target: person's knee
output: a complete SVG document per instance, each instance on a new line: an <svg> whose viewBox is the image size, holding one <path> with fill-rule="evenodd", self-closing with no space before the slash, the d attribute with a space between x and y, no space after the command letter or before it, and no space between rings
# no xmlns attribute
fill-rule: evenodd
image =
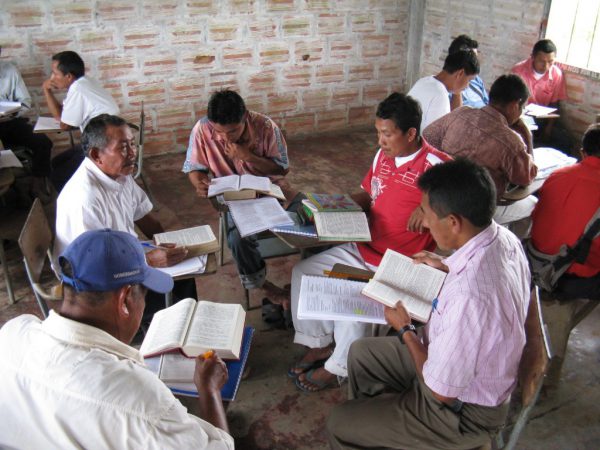
<svg viewBox="0 0 600 450"><path fill-rule="evenodd" d="M343 430L349 426L344 417L345 415L345 403L342 404L337 405L332 409L326 421L326 428L330 441L333 440L337 441L339 438Z"/></svg>

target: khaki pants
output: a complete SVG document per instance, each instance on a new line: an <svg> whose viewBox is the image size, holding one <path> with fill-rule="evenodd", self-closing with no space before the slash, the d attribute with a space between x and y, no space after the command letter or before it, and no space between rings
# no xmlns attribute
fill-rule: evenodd
<svg viewBox="0 0 600 450"><path fill-rule="evenodd" d="M397 337L362 338L351 346L348 364L350 400L334 408L327 423L331 447L335 449L379 449L386 448L415 450L420 449L469 449L489 442L492 436L503 426L508 410L508 402L498 407L487 407L465 403L459 413L455 413L434 397L431 391L416 375L414 364L406 347L400 343Z"/></svg>

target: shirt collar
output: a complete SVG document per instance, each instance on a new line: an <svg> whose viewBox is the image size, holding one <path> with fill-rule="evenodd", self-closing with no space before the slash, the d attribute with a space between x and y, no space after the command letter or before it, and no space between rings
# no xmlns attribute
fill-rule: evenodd
<svg viewBox="0 0 600 450"><path fill-rule="evenodd" d="M114 179L105 174L90 158L86 157L83 161L84 168L94 176L102 186L104 188L110 190L118 191L125 185L126 181L126 176L120 176L116 179Z"/></svg>
<svg viewBox="0 0 600 450"><path fill-rule="evenodd" d="M492 223L486 228L472 238L449 257L444 259L443 262L449 269L449 273L455 274L461 272L465 267L468 262L480 249L489 245L497 236L499 224L492 220Z"/></svg>
<svg viewBox="0 0 600 450"><path fill-rule="evenodd" d="M553 73L554 65L553 65L543 74L544 75L538 79L540 80L535 80L535 76L534 79L535 81L539 81L545 78L549 80L553 80ZM533 65L533 59L531 56L529 59L529 67L531 71L532 77L534 73L537 73Z"/></svg>
<svg viewBox="0 0 600 450"><path fill-rule="evenodd" d="M492 106L491 105L487 105L480 109L495 118L500 121L507 127L509 126L506 117Z"/></svg>
<svg viewBox="0 0 600 450"><path fill-rule="evenodd" d="M42 330L49 335L58 340L74 346L94 348L103 350L116 356L121 359L127 359L144 366L144 360L138 350L118 340L106 332L98 328L66 318L51 310L47 319L42 322Z"/></svg>

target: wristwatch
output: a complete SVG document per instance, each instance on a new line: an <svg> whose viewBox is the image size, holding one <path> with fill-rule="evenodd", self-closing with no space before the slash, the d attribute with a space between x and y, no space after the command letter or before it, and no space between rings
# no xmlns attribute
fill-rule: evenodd
<svg viewBox="0 0 600 450"><path fill-rule="evenodd" d="M404 333L410 331L416 334L416 329L414 325L410 324L408 324L401 328L397 333L397 335L399 339L402 344L405 344L403 337Z"/></svg>

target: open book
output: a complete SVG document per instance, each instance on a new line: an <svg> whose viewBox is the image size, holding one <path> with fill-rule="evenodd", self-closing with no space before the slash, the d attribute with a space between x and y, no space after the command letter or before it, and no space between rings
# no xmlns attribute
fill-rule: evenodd
<svg viewBox="0 0 600 450"><path fill-rule="evenodd" d="M368 298L360 293L368 283L349 280L345 279L303 275L301 282L298 309L298 319L334 320L351 321L386 324L383 305Z"/></svg>
<svg viewBox="0 0 600 450"><path fill-rule="evenodd" d="M268 177L261 177L248 174L243 175L233 175L215 178L212 179L208 188L208 197L213 197L217 195L223 194L225 201L233 200L254 199L258 193L271 196L284 200L286 199L280 187L272 183Z"/></svg>
<svg viewBox="0 0 600 450"><path fill-rule="evenodd" d="M446 273L425 264L414 264L412 259L392 250L388 249L385 254L373 278L362 291L363 294L388 306L393 307L401 300L411 317L419 321L426 323L429 319L432 308L432 303L438 294L446 277Z"/></svg>
<svg viewBox="0 0 600 450"><path fill-rule="evenodd" d="M175 394L180 395L198 397L198 392L193 380L195 368L195 359L188 358L178 353L168 353L158 356L144 359L148 369L155 373ZM247 326L244 330L242 344L242 351L238 360L228 360L226 363L228 374L228 380L221 390L221 396L224 401L231 401L235 399L248 357L254 330L254 328Z"/></svg>
<svg viewBox="0 0 600 450"><path fill-rule="evenodd" d="M201 255L215 252L219 250L219 245L218 241L209 225L203 225L179 230L160 233L154 235L154 241L158 246L167 243L175 243L177 247L184 246L188 249L188 258Z"/></svg>
<svg viewBox="0 0 600 450"><path fill-rule="evenodd" d="M34 129L34 133L42 133L50 131L62 131L60 126L60 122L52 117L44 117L40 116L37 120Z"/></svg>
<svg viewBox="0 0 600 450"><path fill-rule="evenodd" d="M0 150L0 168L5 168L12 167L21 168L24 166L21 162L16 156L13 151L8 149L9 150Z"/></svg>
<svg viewBox="0 0 600 450"><path fill-rule="evenodd" d="M214 350L222 359L239 359L245 318L246 313L240 304L224 304L188 298L181 301L172 306L158 312L154 316L140 349L141 354L145 357L152 356L178 349L185 355L189 357L194 357L209 350Z"/></svg>
<svg viewBox="0 0 600 450"><path fill-rule="evenodd" d="M0 116L10 115L17 112L22 108L22 104L20 102L4 101L0 101Z"/></svg>
<svg viewBox="0 0 600 450"><path fill-rule="evenodd" d="M226 203L241 236L244 237L282 225L293 225L294 221L290 217L275 198L265 197L259 199L234 201Z"/></svg>
<svg viewBox="0 0 600 450"><path fill-rule="evenodd" d="M371 241L371 237L367 217L363 211L341 210L321 211L310 201L305 199L302 202L305 207L309 209L313 216L319 240L326 241L359 241L366 242Z"/></svg>

